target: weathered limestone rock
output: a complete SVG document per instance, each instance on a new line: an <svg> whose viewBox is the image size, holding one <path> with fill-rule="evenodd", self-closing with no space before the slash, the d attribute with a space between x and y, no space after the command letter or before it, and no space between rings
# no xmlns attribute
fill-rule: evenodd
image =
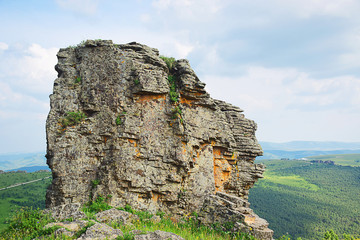
<svg viewBox="0 0 360 240"><path fill-rule="evenodd" d="M78 238L78 240L90 240L115 239L120 236L124 236L123 235L122 231L118 229L114 229L111 227L105 224L101 223L95 223L95 224L87 229L85 233Z"/></svg>
<svg viewBox="0 0 360 240"><path fill-rule="evenodd" d="M59 228L61 229L57 229L54 233L54 236L58 238L63 237L61 236L73 237L75 233L67 230L68 229L63 228Z"/></svg>
<svg viewBox="0 0 360 240"><path fill-rule="evenodd" d="M95 215L97 221L107 223L111 223L109 222L116 221L125 224L129 224L134 220L138 219L138 217L137 216L125 211L122 211L115 208L113 208L108 210L100 212Z"/></svg>
<svg viewBox="0 0 360 240"><path fill-rule="evenodd" d="M82 220L75 220L77 221L69 222L55 222L47 224L44 228L46 228L44 229L50 228L54 226L59 226L70 231L75 232L79 231L82 228L86 226L87 222L88 221Z"/></svg>
<svg viewBox="0 0 360 240"><path fill-rule="evenodd" d="M134 236L134 240L185 240L185 239L173 233L156 230L158 231L148 233L143 235L138 235Z"/></svg>
<svg viewBox="0 0 360 240"><path fill-rule="evenodd" d="M47 134L47 163L52 170L53 182L47 193L46 202L47 208L72 203L83 204L88 201L90 195L94 200L98 195L110 196L110 206L123 207L127 204L138 210L159 211L180 215L200 210L207 197L221 192L238 197L247 203L248 192L258 178L262 177L264 166L253 163L256 157L263 153L255 137L256 125L253 121L245 118L241 109L219 100L212 99L186 60L175 61L173 69L168 69L167 65L159 56L158 50L136 43L116 45L109 41L88 40L80 46L73 48L59 49L57 69L58 77L54 83L53 93L50 97L51 107L46 126ZM69 123L69 111L80 117L75 122ZM174 86L168 81L169 76L175 76ZM83 119L80 112L85 114Z"/></svg>
<svg viewBox="0 0 360 240"><path fill-rule="evenodd" d="M202 224L209 225L215 222L217 223L224 224L228 222L234 223L234 227L231 231L238 231L245 232L249 233L259 239L272 239L273 234L272 230L268 228L268 222L257 215L249 207L249 203L240 198L234 196L219 192L214 195L210 195L205 199L203 207L199 213L199 217L202 223Z"/></svg>
<svg viewBox="0 0 360 240"><path fill-rule="evenodd" d="M43 212L46 214L51 214L51 217L55 219L62 220L63 220L71 218L78 219L85 218L86 216L84 212L80 211L81 209L81 204L79 203L67 203L69 204L64 204L57 206L50 208L52 209L47 209Z"/></svg>

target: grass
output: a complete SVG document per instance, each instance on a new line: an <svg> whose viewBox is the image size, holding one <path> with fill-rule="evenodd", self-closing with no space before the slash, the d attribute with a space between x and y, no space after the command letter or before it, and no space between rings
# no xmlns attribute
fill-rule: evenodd
<svg viewBox="0 0 360 240"><path fill-rule="evenodd" d="M179 106L175 106L172 110L172 118L175 119L180 118L181 122L182 122L183 118L182 120L182 112Z"/></svg>
<svg viewBox="0 0 360 240"><path fill-rule="evenodd" d="M175 58L171 57L160 56L161 59L164 60L164 61L166 64L169 70L173 70L172 69L174 66L176 61Z"/></svg>
<svg viewBox="0 0 360 240"><path fill-rule="evenodd" d="M0 192L0 231L8 226L8 222L7 224L6 221L9 217L13 216L16 211L23 207L45 208L45 197L46 189L51 182L51 179L47 179L45 180L4 190ZM32 180L39 179L51 176L51 173L47 172L36 172L32 173L10 173L0 174L0 188L6 187L18 183L27 182Z"/></svg>
<svg viewBox="0 0 360 240"><path fill-rule="evenodd" d="M49 215L44 215L40 209L24 208L18 211L11 219L9 225L7 229L0 233L0 239L24 239L22 240L33 239L45 235L51 234L51 232L56 230L56 228L53 228L45 230L44 227L47 224L54 221Z"/></svg>
<svg viewBox="0 0 360 240"><path fill-rule="evenodd" d="M326 155L312 156L308 157L309 159L314 160L319 160L326 161L331 160L329 161L334 161L336 165L346 166L359 167L360 167L360 154L336 154L332 155Z"/></svg>
<svg viewBox="0 0 360 240"><path fill-rule="evenodd" d="M78 75L75 79L75 84L81 83L82 81L81 77L79 76Z"/></svg>
<svg viewBox="0 0 360 240"><path fill-rule="evenodd" d="M134 221L129 225L125 225L121 222L115 222L109 223L111 227L119 229L124 233L124 237L117 237L118 240L123 239L132 240L135 236L130 232L133 230L139 230L143 233L152 232L158 230L174 233L188 240L202 239L215 240L228 240L232 239L243 240L256 240L253 236L243 233L233 233L224 227L220 226L212 227L201 225L199 221L196 212L190 216L184 216L181 220L177 221L169 215L159 212L160 221L153 221L152 218L154 215L146 211L138 211L134 210L129 206L119 209L129 212L138 216L138 219ZM45 224L56 221L48 215L43 214L40 209L34 209L28 208L19 210L10 220L8 228L0 233L0 239L31 239L39 237L44 237L47 239L55 239L54 232L58 227L44 229ZM98 212L111 208L103 197L98 197L96 201L90 202L83 208L84 212L93 214L91 218L86 219L90 220L87 226L77 232L73 238L62 236L61 239L75 239L85 232L87 228L94 224L94 214Z"/></svg>
<svg viewBox="0 0 360 240"><path fill-rule="evenodd" d="M298 175L293 175L283 176L272 173L265 172L264 176L264 180L267 181L277 184L279 184L292 187L305 189L313 191L317 191L320 189L317 185L310 183L307 181L302 177Z"/></svg>
<svg viewBox="0 0 360 240"><path fill-rule="evenodd" d="M70 126L73 126L79 123L85 119L86 117L86 115L80 111L76 112L67 112L65 117L59 120L59 123L63 129L65 129Z"/></svg>
<svg viewBox="0 0 360 240"><path fill-rule="evenodd" d="M188 240L202 239L217 240L228 240L232 239L245 240L256 240L253 236L243 233L232 233L229 231L224 231L222 227L214 228L207 226L201 225L199 221L196 213L194 213L189 216L185 216L181 220L177 221L170 216L160 212L156 215L161 216L161 220L159 222L155 222L150 219L154 216L150 213L145 211L139 211L133 210L128 206L119 209L124 210L139 216L139 220L135 221L132 225L114 225L119 229L124 232L124 236L128 236L127 239L133 239L130 232L133 230L140 230L144 233L159 230L176 234Z"/></svg>
<svg viewBox="0 0 360 240"><path fill-rule="evenodd" d="M111 195L110 195L105 198L101 195L100 195L94 200L96 201L90 201L86 204L85 205L82 210L83 210L84 213L96 213L107 210L112 208L107 202L110 197L111 199Z"/></svg>
<svg viewBox="0 0 360 240"><path fill-rule="evenodd" d="M115 120L116 125L120 125L123 124L123 118L125 117L126 113L124 110L121 114L119 114Z"/></svg>
<svg viewBox="0 0 360 240"><path fill-rule="evenodd" d="M168 76L168 80L170 87L170 91L169 93L171 102L176 103L177 103L179 99L179 95L177 91L176 90L176 80L175 76L171 75Z"/></svg>

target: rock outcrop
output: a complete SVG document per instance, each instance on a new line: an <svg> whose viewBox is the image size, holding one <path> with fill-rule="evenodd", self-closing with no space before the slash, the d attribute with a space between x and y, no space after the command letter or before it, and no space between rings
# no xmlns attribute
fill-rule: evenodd
<svg viewBox="0 0 360 240"><path fill-rule="evenodd" d="M262 177L265 166L253 163L256 157L263 153L255 137L256 125L253 121L245 118L241 109L230 104L211 98L204 88L205 84L200 81L186 59L175 61L172 66L159 57L158 50L136 43L118 45L104 40L89 40L79 46L62 49L57 53L58 61L56 68L59 77L55 80L53 93L50 97L51 107L46 126L47 134L47 162L52 171L53 181L47 192L46 203L48 208L70 203L84 204L100 195L109 197L110 205L121 208L127 204L136 209L154 212L159 210L181 216L194 211L199 212L210 197L217 193L222 193L242 199L247 207L248 192L258 178ZM240 217L237 221L243 223L250 228Z"/></svg>
<svg viewBox="0 0 360 240"><path fill-rule="evenodd" d="M50 214L54 221L44 226L44 230L46 230L53 235L42 236L42 237L36 239L49 239L55 237L58 239L62 239L67 236L70 239L84 240L85 239L89 240L92 239L96 240L109 239L117 239L123 237L124 233L120 229L111 227L114 222L118 226L128 226L127 235L128 235L126 239L130 239L129 234L133 237L134 240L167 240L171 239L176 240L184 240L183 238L173 233L158 230L151 232L136 229L132 230L130 229L134 228L134 224L139 218L137 215L124 211L113 208L97 213L90 220L79 208L79 204L75 203L70 203L48 209L45 210L45 214ZM154 218L158 217L160 222L160 216L154 216L150 219L146 219L145 221L155 221ZM79 211L85 216L78 215ZM55 227L56 230L50 230ZM72 220L68 222L66 219Z"/></svg>

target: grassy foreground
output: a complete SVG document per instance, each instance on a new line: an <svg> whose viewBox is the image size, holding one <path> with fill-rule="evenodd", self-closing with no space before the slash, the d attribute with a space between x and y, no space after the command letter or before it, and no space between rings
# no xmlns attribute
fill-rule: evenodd
<svg viewBox="0 0 360 240"><path fill-rule="evenodd" d="M188 240L204 239L215 240L228 240L232 239L243 240L256 240L253 236L243 233L231 233L225 224L224 226L216 225L211 227L200 224L196 212L190 216L185 216L181 220L177 221L161 212L156 213L161 219L157 222L150 219L154 216L150 213L145 211L136 211L127 206L119 209L127 211L138 216L138 220L131 225L125 225L120 222L115 221L109 224L112 228L119 229L124 233L123 237L118 237L117 240L132 240L135 236L130 232L134 230L139 230L144 234L148 231L160 230L174 233ZM55 237L54 233L56 229L61 228L56 226L48 229L44 229L44 225L56 221L48 215L43 214L42 210L29 208L19 210L12 218L9 222L9 226L0 233L0 239L25 239L23 240L45 237L45 239L75 239L81 236L85 231L89 227L96 223L95 213L111 208L101 197L96 201L88 204L83 210L88 217L84 219L89 221L88 225L77 232L72 238L64 235Z"/></svg>
<svg viewBox="0 0 360 240"><path fill-rule="evenodd" d="M119 229L123 232L123 236L115 238L118 240L133 240L135 235L131 231L137 230L144 234L158 230L175 233L187 240L257 240L253 236L243 233L235 233L230 231L228 224L221 225L205 226L200 224L196 212L177 221L161 212L155 213L158 217L158 221L153 220L153 214L145 211L139 211L133 210L129 205L124 208L117 209L129 212L138 216L138 220L134 221L131 225L125 225L121 222L114 221L108 224L115 229ZM78 231L71 237L65 235L55 236L54 232L61 227L56 226L46 229L43 226L56 221L48 215L44 214L42 210L29 208L21 209L12 217L7 228L0 233L0 240L17 239L29 240L34 239L76 239L86 232L87 229L96 223L95 213L112 208L105 202L104 198L100 197L95 201L90 203L82 209L87 217L83 219L88 221L87 225ZM326 240L337 240L341 239L348 240L358 240L351 236L344 234L342 239L332 230L325 232L323 237L317 239ZM292 240L289 236L285 235L277 239L280 240ZM68 219L64 221L72 221L75 219ZM297 238L297 240L302 240L302 238Z"/></svg>

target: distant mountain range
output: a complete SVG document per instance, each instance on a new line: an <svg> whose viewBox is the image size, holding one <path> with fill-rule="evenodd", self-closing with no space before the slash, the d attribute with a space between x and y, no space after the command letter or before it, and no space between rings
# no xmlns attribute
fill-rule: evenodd
<svg viewBox="0 0 360 240"><path fill-rule="evenodd" d="M360 153L360 142L342 142L308 141L294 141L281 143L265 142L260 141L260 144L264 152L264 156L259 157L256 159L277 159L284 158L297 159L317 155L340 154ZM0 170L8 171L9 170L25 170L29 172L47 168L45 154L44 152L35 152L37 153L13 154L0 154Z"/></svg>
<svg viewBox="0 0 360 240"><path fill-rule="evenodd" d="M260 145L262 146L263 150L279 150L290 151L313 150L324 151L345 150L360 150L360 142L344 142L322 141L294 141L281 143L267 142L259 141Z"/></svg>
<svg viewBox="0 0 360 240"><path fill-rule="evenodd" d="M35 152L37 153L7 154L0 155L0 170L12 170L16 169L17 170L20 168L26 167L41 166L47 166L46 163L45 153L43 152Z"/></svg>
<svg viewBox="0 0 360 240"><path fill-rule="evenodd" d="M41 170L47 170L51 171L51 169L47 166L32 166L30 167L23 167L15 169L5 170L8 171L25 171L29 173L34 172Z"/></svg>
<svg viewBox="0 0 360 240"><path fill-rule="evenodd" d="M260 140L260 144L264 152L263 156L256 158L259 159L276 159L285 158L294 159L305 158L311 156L321 155L338 154L343 154L360 153L360 142L339 142L307 141L296 141L280 143L266 142L261 142Z"/></svg>

